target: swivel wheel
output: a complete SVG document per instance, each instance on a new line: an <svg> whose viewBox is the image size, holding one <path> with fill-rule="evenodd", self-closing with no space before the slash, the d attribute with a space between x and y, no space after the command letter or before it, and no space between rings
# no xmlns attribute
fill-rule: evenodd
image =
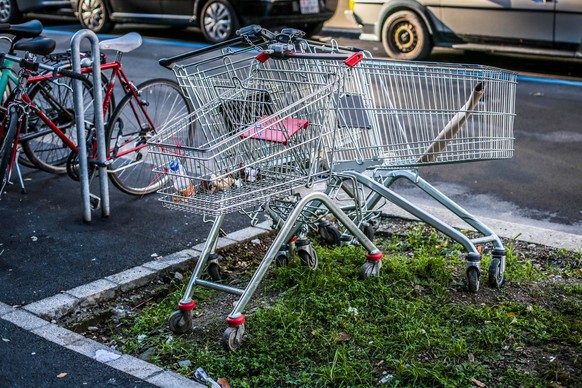
<svg viewBox="0 0 582 388"><path fill-rule="evenodd" d="M275 259L276 266L279 267L285 267L289 264L290 260L290 259L287 254L278 254Z"/></svg>
<svg viewBox="0 0 582 388"><path fill-rule="evenodd" d="M373 277L375 277L379 276L379 274L381 267L381 261L369 261L362 265L362 266L359 272L359 278L363 280Z"/></svg>
<svg viewBox="0 0 582 388"><path fill-rule="evenodd" d="M301 249L297 251L297 252L302 264L309 267L314 270L318 268L318 257L316 252L314 249L306 250Z"/></svg>
<svg viewBox="0 0 582 388"><path fill-rule="evenodd" d="M230 351L234 351L238 349L241 345L244 339L244 332L245 334L244 324L239 326L231 326L226 329L223 335L222 339L222 343L225 350Z"/></svg>
<svg viewBox="0 0 582 388"><path fill-rule="evenodd" d="M207 269L208 273L213 281L219 281L222 279L221 275L220 268L217 262L209 262L207 265Z"/></svg>
<svg viewBox="0 0 582 388"><path fill-rule="evenodd" d="M334 226L327 222L324 224L320 224L318 231L320 235L327 245L339 246L341 241L341 236L339 230Z"/></svg>
<svg viewBox="0 0 582 388"><path fill-rule="evenodd" d="M503 262L502 258L498 257L493 257L488 270L488 282L491 287L496 288L500 287L503 283L504 279Z"/></svg>
<svg viewBox="0 0 582 388"><path fill-rule="evenodd" d="M479 269L476 267L471 266L467 268L466 274L467 278L467 287L469 291L473 293L477 293L479 289Z"/></svg>
<svg viewBox="0 0 582 388"><path fill-rule="evenodd" d="M292 256L291 252L289 250L289 245L287 244L283 244L277 254L275 258L275 262L277 267L284 267L288 265L291 260Z"/></svg>
<svg viewBox="0 0 582 388"><path fill-rule="evenodd" d="M191 329L193 324L191 311L183 311L179 310L172 313L169 318L168 322L169 330L176 334L181 334L185 333Z"/></svg>
<svg viewBox="0 0 582 388"><path fill-rule="evenodd" d="M375 237L375 230L373 226L369 223L365 222L367 223L363 223L360 225L360 229L364 234L370 241L373 241Z"/></svg>

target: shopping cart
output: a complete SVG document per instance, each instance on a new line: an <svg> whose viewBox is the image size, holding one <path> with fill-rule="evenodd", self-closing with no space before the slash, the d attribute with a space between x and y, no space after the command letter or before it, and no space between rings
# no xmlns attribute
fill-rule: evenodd
<svg viewBox="0 0 582 388"><path fill-rule="evenodd" d="M195 107L199 107L219 97L219 92L226 86L233 86L233 80L245 80L250 76L250 72L256 64L258 54L268 50L272 50L273 45L280 44L285 47L291 44L293 52L306 53L341 53L350 54L356 51L363 51L357 49L341 47L333 40L328 44L308 40L304 38L305 32L292 28L284 28L279 32L275 33L256 25L249 25L237 31L235 38L197 50L162 59L158 62L163 66L172 70L185 95L190 99Z"/></svg>
<svg viewBox="0 0 582 388"><path fill-rule="evenodd" d="M160 64L172 70L185 95L191 100L194 106L199 107L221 100L220 94L238 86L234 84L255 76L252 72L260 62L271 55L282 55L288 51L295 53L341 54L350 55L358 51L367 56L371 55L363 50L341 47L333 40L328 44L306 40L303 32L292 28L285 28L276 34L253 24L239 30L236 38L201 49L160 60ZM308 225L319 227L320 234L331 244L339 244L340 235L338 230L328 222L322 220L326 213L325 209L315 203L304 210L302 218L304 221L280 252L278 262L288 261L296 254L313 266L317 266L317 257L307 236ZM277 230L285 221L300 197L297 193L282 199L272 197L260 207L273 221L273 228ZM260 63L264 75L270 70L270 76L277 78L280 85L284 83L286 75L293 73L286 68L287 63L283 61L269 61ZM215 252L211 252L208 262L208 271L214 280L220 279L219 257ZM257 224L259 212L239 209L251 218L251 225ZM290 79L286 86L288 92L297 95L306 92L300 88L289 88L296 80ZM306 64L308 73L313 65L321 67L325 64L314 62L313 58L309 58L310 64ZM206 222L214 222L214 218L206 216L202 219ZM336 66L337 61L331 61L326 66ZM195 134L194 123L190 133ZM305 84L306 77L298 81ZM239 110L248 108L238 106ZM337 69L329 69L333 73ZM252 106L254 102L246 105Z"/></svg>
<svg viewBox="0 0 582 388"><path fill-rule="evenodd" d="M296 202L288 212L277 236L246 287L242 289L202 279L202 270L207 267L210 253L214 251L222 222L227 214L254 208L260 210L265 203L271 200L291 196L294 190L311 186L328 178L330 165L324 147L332 136L337 118L332 105L344 78L364 56L358 53L348 58L344 55L321 63L321 55L295 53L293 48L288 47L292 52L278 60L275 46L271 46L271 51L259 53L245 73L248 77L241 79L235 75L225 83L213 82L214 93L219 98L211 98L191 116L150 139L149 143L155 159L158 173L171 177L172 184L160 190L160 199L165 207L215 218L211 231L176 312L169 318L169 328L178 334L190 330L192 323L192 310L195 306L192 296L195 286L202 286L240 296L234 308L227 318L228 327L223 336L223 345L231 351L239 347L244 334L244 309L270 265L280 254L281 249L302 222L303 211L314 202L328 209L368 251L362 272L375 274L379 270L382 254L373 244L326 194L312 191ZM308 257L302 257L307 265L313 263Z"/></svg>
<svg viewBox="0 0 582 388"><path fill-rule="evenodd" d="M361 198L352 209L344 208L356 223L366 222L366 217L376 216L382 200L388 200L461 244L467 252L466 263L467 286L470 291L477 292L479 284L481 253L476 244L492 243L492 259L488 272L489 285L496 288L503 283L505 267L505 250L498 236L481 222L419 176L418 167L430 165L511 158L513 153L513 126L515 111L516 73L486 66L436 63L420 63L371 59L366 59L357 66L351 78L346 78L336 106L340 125L333 133L334 139L327 151L331 169L337 182L352 188L351 200ZM480 233L481 237L472 239L393 191L391 187L398 179L405 179L426 193Z"/></svg>

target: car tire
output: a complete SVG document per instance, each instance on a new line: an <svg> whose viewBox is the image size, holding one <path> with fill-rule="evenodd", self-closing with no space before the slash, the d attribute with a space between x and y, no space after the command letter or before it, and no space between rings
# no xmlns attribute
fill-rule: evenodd
<svg viewBox="0 0 582 388"><path fill-rule="evenodd" d="M110 18L109 10L104 0L80 0L78 6L78 18L82 26L95 32L96 33L105 33L111 31L114 25Z"/></svg>
<svg viewBox="0 0 582 388"><path fill-rule="evenodd" d="M14 23L20 21L22 17L22 15L19 10L15 0L0 0L0 23Z"/></svg>
<svg viewBox="0 0 582 388"><path fill-rule="evenodd" d="M227 0L209 0L203 7L200 16L200 27L205 39L212 44L224 41L234 37L235 32L239 27L238 18L232 5Z"/></svg>
<svg viewBox="0 0 582 388"><path fill-rule="evenodd" d="M427 27L419 16L413 12L409 11L398 11L388 16L383 25L382 30L382 41L385 51L391 58L405 60L421 60L427 57L430 53L432 49L432 42Z"/></svg>
<svg viewBox="0 0 582 388"><path fill-rule="evenodd" d="M317 34L320 33L323 27L323 22L317 22L319 23L314 23L306 24L304 28L302 29L306 34L307 37L312 36Z"/></svg>

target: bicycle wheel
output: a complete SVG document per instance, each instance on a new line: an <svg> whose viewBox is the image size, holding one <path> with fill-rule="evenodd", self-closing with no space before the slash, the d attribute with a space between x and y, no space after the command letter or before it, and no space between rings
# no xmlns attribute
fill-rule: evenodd
<svg viewBox="0 0 582 388"><path fill-rule="evenodd" d="M0 195L2 194L9 180L13 159L15 155L14 149L19 121L18 119L19 115L18 109L13 112L10 112L7 118L3 120L3 124L0 130Z"/></svg>
<svg viewBox="0 0 582 388"><path fill-rule="evenodd" d="M78 139L75 121L75 114L73 84L74 79L63 77L57 83L45 81L36 83L31 86L28 92L29 97L35 104L73 143L78 144ZM51 130L49 126L36 115L32 114L29 118L29 122L22 137L22 148L30 162L40 169L51 173L60 174L66 173L66 162L70 154L71 150L56 133ZM86 80L82 82L83 98L83 104L86 123L86 128L92 126L94 111L93 106L92 85L91 81Z"/></svg>
<svg viewBox="0 0 582 388"><path fill-rule="evenodd" d="M154 134L186 117L193 111L188 99L184 97L177 83L166 79L153 79L145 82L138 86L139 100L131 93L127 94L120 102L113 113L107 129L107 143L109 147L109 175L113 184L123 192L133 195L142 195L152 193L161 188L165 183L154 172L155 165L148 151L147 140Z"/></svg>

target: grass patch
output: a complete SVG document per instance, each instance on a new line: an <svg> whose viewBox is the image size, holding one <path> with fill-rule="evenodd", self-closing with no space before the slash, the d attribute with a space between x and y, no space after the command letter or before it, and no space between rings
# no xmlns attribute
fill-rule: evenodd
<svg viewBox="0 0 582 388"><path fill-rule="evenodd" d="M226 326L224 320L233 300L223 298L221 293L197 288L194 297L198 304L195 314L202 314L203 324L195 319L193 332L179 337L166 328L167 319L181 297L185 284L176 282L162 302L147 306L115 328L109 328L114 337L109 344L126 353L138 356L148 353L148 360L192 378L197 367L202 367L212 378L224 377L235 387L278 386L452 386L465 387L481 382L489 386L510 386L545 387L559 384L574 386L582 382L582 279L580 254L540 247L526 249L516 241L507 242L506 284L497 290L487 288L485 278L478 294L470 294L463 290L464 253L461 246L426 227L413 224L403 232L379 237L377 243L384 252L383 266L379 277L362 281L357 278L358 271L365 259L365 252L359 247L327 248L316 246L321 266L314 271L294 261L287 267L276 269L262 282L259 301L247 314L247 339L237 352L226 352L221 348L220 337ZM236 248L226 260L235 260L227 266L234 271L236 261L244 258L248 272L252 272L257 260L244 249ZM213 316L218 302L226 312ZM484 277L490 258L485 254L483 259Z"/></svg>

